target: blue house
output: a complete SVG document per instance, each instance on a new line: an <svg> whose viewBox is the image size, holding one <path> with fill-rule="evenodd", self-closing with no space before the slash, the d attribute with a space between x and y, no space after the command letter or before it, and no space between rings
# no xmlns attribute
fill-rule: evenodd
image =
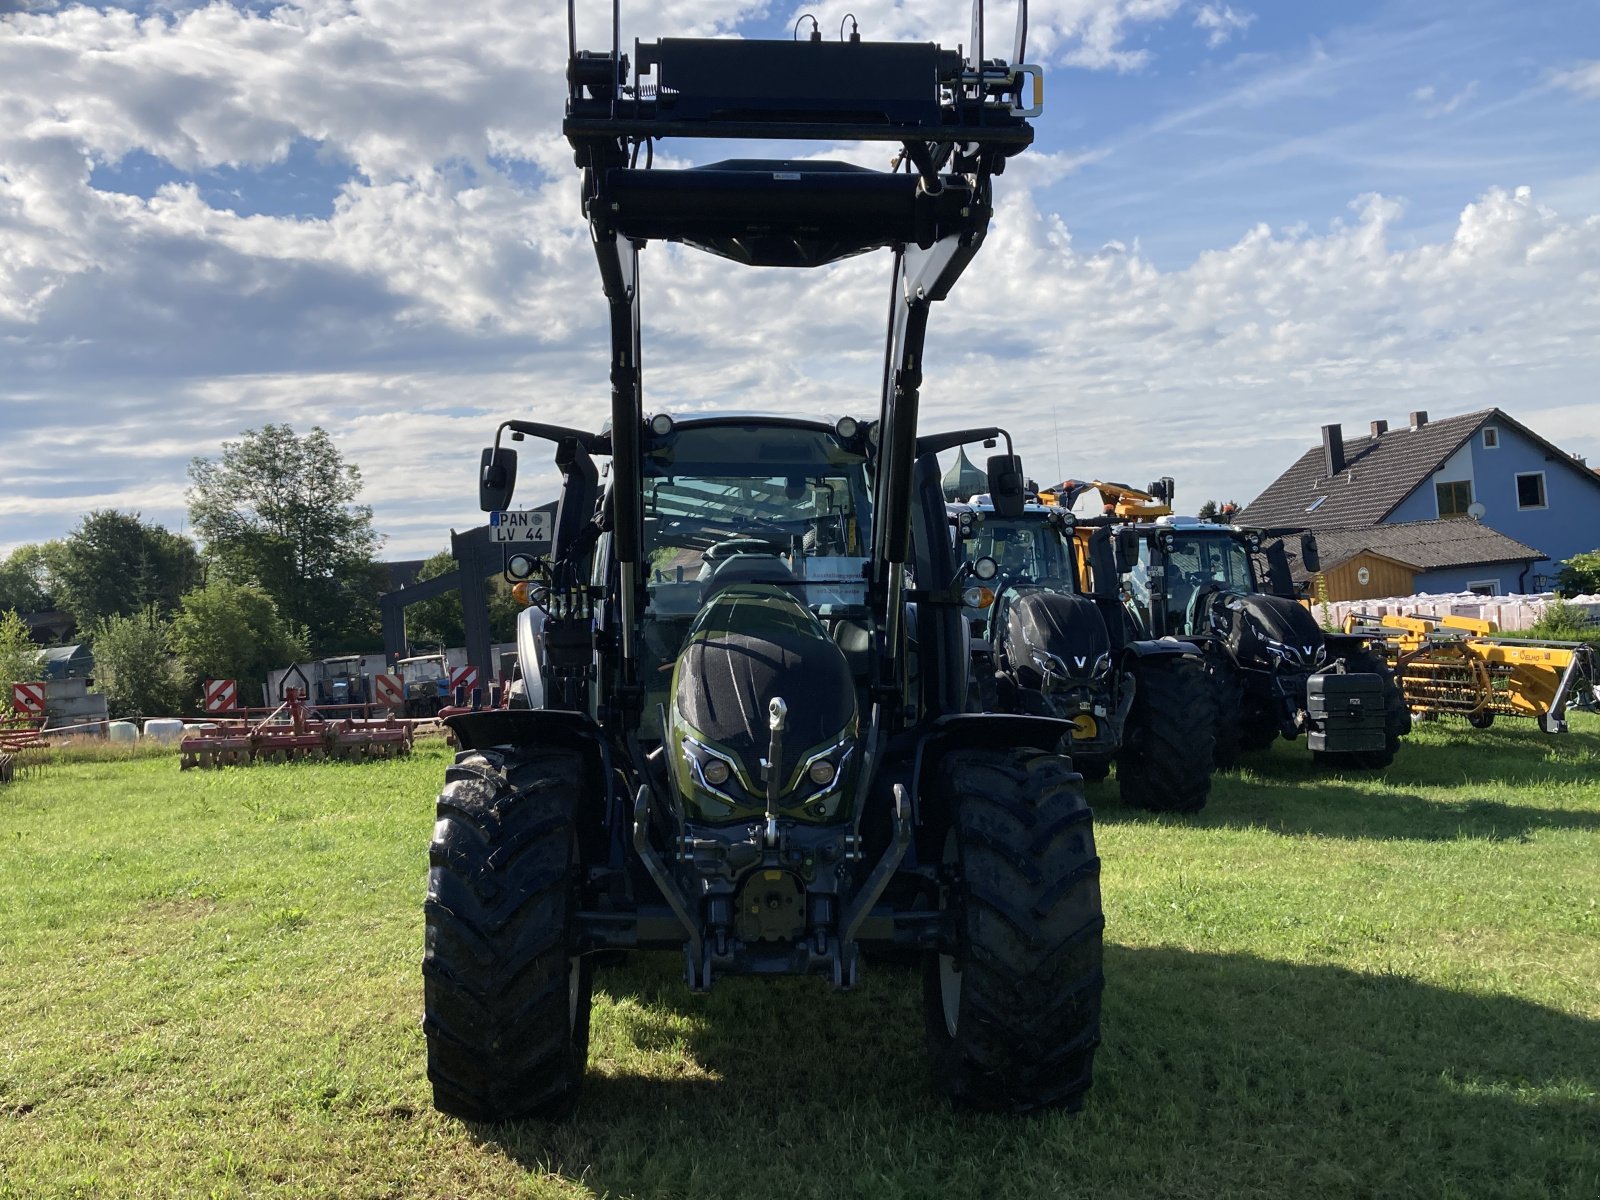
<svg viewBox="0 0 1600 1200"><path fill-rule="evenodd" d="M1386 421L1373 421L1368 436L1346 440L1339 424L1323 426L1321 443L1307 451L1239 514L1240 524L1305 527L1347 542L1355 532L1377 526L1405 526L1384 531L1382 554L1417 568L1415 585L1418 591L1499 594L1548 590L1561 560L1600 547L1600 476L1577 456L1564 451L1497 408L1431 421L1425 411L1412 412L1407 426L1391 430ZM1441 562L1437 521L1471 521L1504 537L1452 539L1455 557ZM1521 546L1515 558L1503 539Z"/></svg>

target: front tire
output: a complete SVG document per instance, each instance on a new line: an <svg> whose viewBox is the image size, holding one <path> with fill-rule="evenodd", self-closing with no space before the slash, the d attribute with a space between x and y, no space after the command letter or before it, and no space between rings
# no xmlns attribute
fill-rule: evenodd
<svg viewBox="0 0 1600 1200"><path fill-rule="evenodd" d="M946 824L942 855L946 871L939 904L950 913L952 938L944 953L930 953L924 971L924 995L930 1062L935 1089L958 1107L1018 1114L1047 1109L1079 1110L1091 1081L1093 1055L1099 1043L1103 920L1092 821L1079 778L1063 757L1034 750L973 750L954 751L944 762Z"/></svg>
<svg viewBox="0 0 1600 1200"><path fill-rule="evenodd" d="M592 980L591 962L579 953L574 922L581 871L575 826L582 785L582 758L566 749L504 749L459 754L438 801L425 910L424 1025L436 1109L469 1120L483 1122L568 1115L576 1101L586 1065Z"/></svg>
<svg viewBox="0 0 1600 1200"><path fill-rule="evenodd" d="M1205 807L1211 789L1217 721L1212 681L1200 660L1174 655L1139 660L1135 668L1136 687L1117 767L1121 799L1130 806L1160 812L1195 813Z"/></svg>

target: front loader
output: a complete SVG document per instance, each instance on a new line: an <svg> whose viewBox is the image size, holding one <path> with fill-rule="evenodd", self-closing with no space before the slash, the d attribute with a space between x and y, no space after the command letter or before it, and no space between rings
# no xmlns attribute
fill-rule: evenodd
<svg viewBox="0 0 1600 1200"><path fill-rule="evenodd" d="M565 130L582 173L582 197L610 315L610 423L600 430L509 419L481 460L480 503L504 510L516 484L515 440L550 442L562 481L550 552L527 580L545 616L535 660L543 704L450 716L462 748L439 799L426 905L425 1030L436 1106L473 1121L561 1116L577 1103L584 1070L595 955L620 948L680 955L688 988L704 992L724 975L819 975L841 990L857 982L865 950L921 954L928 1051L936 1089L957 1105L1010 1113L1081 1105L1099 1035L1102 920L1091 815L1071 762L1053 752L1068 727L1057 718L970 713L958 572L946 529L935 443L916 436L927 318L978 252L991 218L991 178L1031 142L1037 71L1021 64L1025 16L1010 61L983 55L981 3L966 53L929 44L671 39L596 52L572 50ZM838 419L646 412L640 376L640 249L673 240L755 266L812 267L882 249L892 261L884 378L876 413ZM899 143L898 171L804 159L731 160L683 169L654 166L653 144L663 138ZM1018 464L996 455L989 475L997 492L1021 494Z"/></svg>

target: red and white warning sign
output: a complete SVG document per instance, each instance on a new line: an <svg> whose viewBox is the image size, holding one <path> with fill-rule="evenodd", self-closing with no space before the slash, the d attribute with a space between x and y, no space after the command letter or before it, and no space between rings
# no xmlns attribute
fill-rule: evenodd
<svg viewBox="0 0 1600 1200"><path fill-rule="evenodd" d="M452 691L458 688L464 688L469 690L477 686L478 680L478 667L469 664L452 670L450 681L450 686Z"/></svg>
<svg viewBox="0 0 1600 1200"><path fill-rule="evenodd" d="M42 682L15 682L12 689L12 705L22 716L42 718L46 715L46 684Z"/></svg>
<svg viewBox="0 0 1600 1200"><path fill-rule="evenodd" d="M231 711L237 708L237 686L234 680L208 680L204 684L203 706L206 713L217 713Z"/></svg>
<svg viewBox="0 0 1600 1200"><path fill-rule="evenodd" d="M387 707L395 711L402 711L405 705L403 681L397 676L388 674L379 674L373 677L375 703L381 707Z"/></svg>

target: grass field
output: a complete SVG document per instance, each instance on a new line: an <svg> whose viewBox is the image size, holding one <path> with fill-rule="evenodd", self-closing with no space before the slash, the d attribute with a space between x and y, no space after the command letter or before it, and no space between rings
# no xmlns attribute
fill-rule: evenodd
<svg viewBox="0 0 1600 1200"><path fill-rule="evenodd" d="M954 1114L928 1098L917 984L909 972L875 971L858 992L838 997L817 981L723 981L709 998L689 997L670 957L638 958L599 974L589 1088L573 1124L474 1129L431 1111L420 1017L421 900L442 748L371 767L323 764L180 773L173 757L61 764L0 794L0 1197L431 1196L923 1197L1600 1196L1600 719L1580 716L1564 739L1506 722L1483 734L1452 725L1423 726L1385 777L1317 777L1302 746L1281 745L1249 772L1220 778L1210 807L1196 819L1153 818L1120 810L1111 784L1094 786L1108 920L1104 1036L1095 1089L1082 1116L1008 1120Z"/></svg>

